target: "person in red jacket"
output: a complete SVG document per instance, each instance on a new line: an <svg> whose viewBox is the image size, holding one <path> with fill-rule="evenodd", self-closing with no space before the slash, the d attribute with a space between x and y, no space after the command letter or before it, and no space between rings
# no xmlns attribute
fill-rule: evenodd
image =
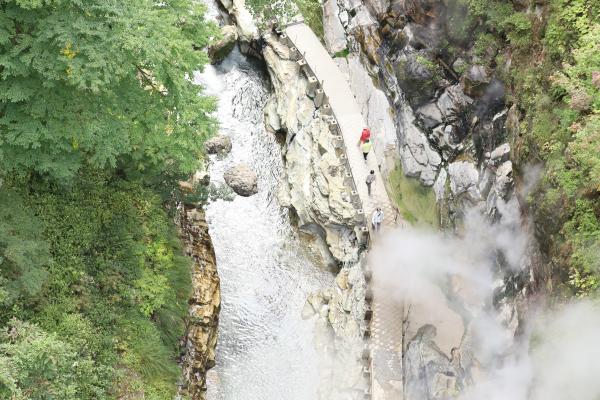
<svg viewBox="0 0 600 400"><path fill-rule="evenodd" d="M368 128L364 128L362 131L360 138L360 142L363 143L367 141L368 140L370 140L371 134L370 130Z"/></svg>

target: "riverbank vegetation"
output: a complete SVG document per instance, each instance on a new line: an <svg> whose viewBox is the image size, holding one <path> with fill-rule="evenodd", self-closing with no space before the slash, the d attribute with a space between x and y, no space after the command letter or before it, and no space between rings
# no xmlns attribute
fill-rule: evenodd
<svg viewBox="0 0 600 400"><path fill-rule="evenodd" d="M460 0L468 10L467 23L481 51L482 62L497 70L508 89L508 101L516 106L521 122L512 138L514 155L522 172L529 165L544 165L545 172L537 188L529 197L530 207L536 220L543 249L548 255L557 281L566 283L571 292L579 296L598 293L600 284L600 146L600 0L549 0L541 2L518 2L520 9L509 3L500 1Z"/></svg>
<svg viewBox="0 0 600 400"><path fill-rule="evenodd" d="M173 399L179 374L177 362L190 288L190 261L183 256L170 205L177 194L177 182L197 170L203 142L215 128L209 115L215 103L187 78L208 61L205 53L193 49L204 47L215 28L202 19L203 9L189 0L176 0L158 3L148 0L104 2L9 0L0 5L0 237L0 399L112 399L133 396L154 399Z"/></svg>
<svg viewBox="0 0 600 400"><path fill-rule="evenodd" d="M281 24L285 24L291 21L294 16L301 15L307 24L319 38L324 38L323 15L322 5L320 0L278 0L274 2L265 0L248 0L247 4L259 25L266 25L267 22L273 19L277 20Z"/></svg>

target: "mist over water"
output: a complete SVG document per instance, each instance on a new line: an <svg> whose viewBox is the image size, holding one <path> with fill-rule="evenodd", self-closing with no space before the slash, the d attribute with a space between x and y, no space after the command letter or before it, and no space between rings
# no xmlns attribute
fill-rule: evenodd
<svg viewBox="0 0 600 400"><path fill-rule="evenodd" d="M283 165L280 147L273 136L264 130L263 108L269 94L268 80L259 66L236 50L219 66L207 66L204 72L196 74L195 81L204 85L207 93L218 96L219 104L216 116L220 124L220 133L230 136L233 146L231 153L226 156L211 156L209 167L212 185L224 186L223 173L227 168L244 162L257 173L259 193L247 198L236 195L233 201L213 200L206 208L207 219L217 258L217 266L221 280L222 297L216 367L208 373L208 399L213 400L311 400L317 398L318 380L318 357L314 340L314 321L304 321L301 317L301 310L309 294L330 284L333 277L315 266L304 251L285 211L278 204L276 193L282 179Z"/></svg>

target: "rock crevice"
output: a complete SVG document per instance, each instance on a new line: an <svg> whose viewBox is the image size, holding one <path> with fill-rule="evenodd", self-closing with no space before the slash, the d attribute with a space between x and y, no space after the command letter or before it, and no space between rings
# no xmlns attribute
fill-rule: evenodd
<svg viewBox="0 0 600 400"><path fill-rule="evenodd" d="M182 362L183 379L180 394L187 396L192 400L206 400L206 372L215 365L215 356L219 315L221 305L220 290L220 283L216 263L216 258L203 211L189 206L183 206L180 211L179 222L180 233L184 243L186 254L193 259L192 278L192 291L189 301L189 309L187 321L186 334L183 341L185 352Z"/></svg>

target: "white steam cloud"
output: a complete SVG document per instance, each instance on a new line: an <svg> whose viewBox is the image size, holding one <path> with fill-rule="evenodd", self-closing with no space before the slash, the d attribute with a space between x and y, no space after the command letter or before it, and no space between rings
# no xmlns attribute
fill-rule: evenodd
<svg viewBox="0 0 600 400"><path fill-rule="evenodd" d="M527 280L529 229L523 226L516 201L497 204L500 218L493 224L486 221L479 209L465 213L464 226L457 236L410 228L387 232L376 241L370 256L370 263L376 271L379 286L390 296L410 304L436 304L442 295L447 311L457 313L464 323L464 333L454 345L462 350L464 368L472 368L473 383L467 385L461 393L448 398L469 400L600 400L600 305L589 302L580 302L564 305L559 309L534 309L537 305L529 305L528 321L520 321L517 308L510 305L511 296L494 306L494 296L500 290L520 289L519 285L508 289L504 274L511 273ZM443 324L437 325L437 341L443 351L448 352L448 346L443 346L444 329L453 329ZM409 400L428 400L442 397L435 397ZM423 319L416 315L416 320L422 323Z"/></svg>

